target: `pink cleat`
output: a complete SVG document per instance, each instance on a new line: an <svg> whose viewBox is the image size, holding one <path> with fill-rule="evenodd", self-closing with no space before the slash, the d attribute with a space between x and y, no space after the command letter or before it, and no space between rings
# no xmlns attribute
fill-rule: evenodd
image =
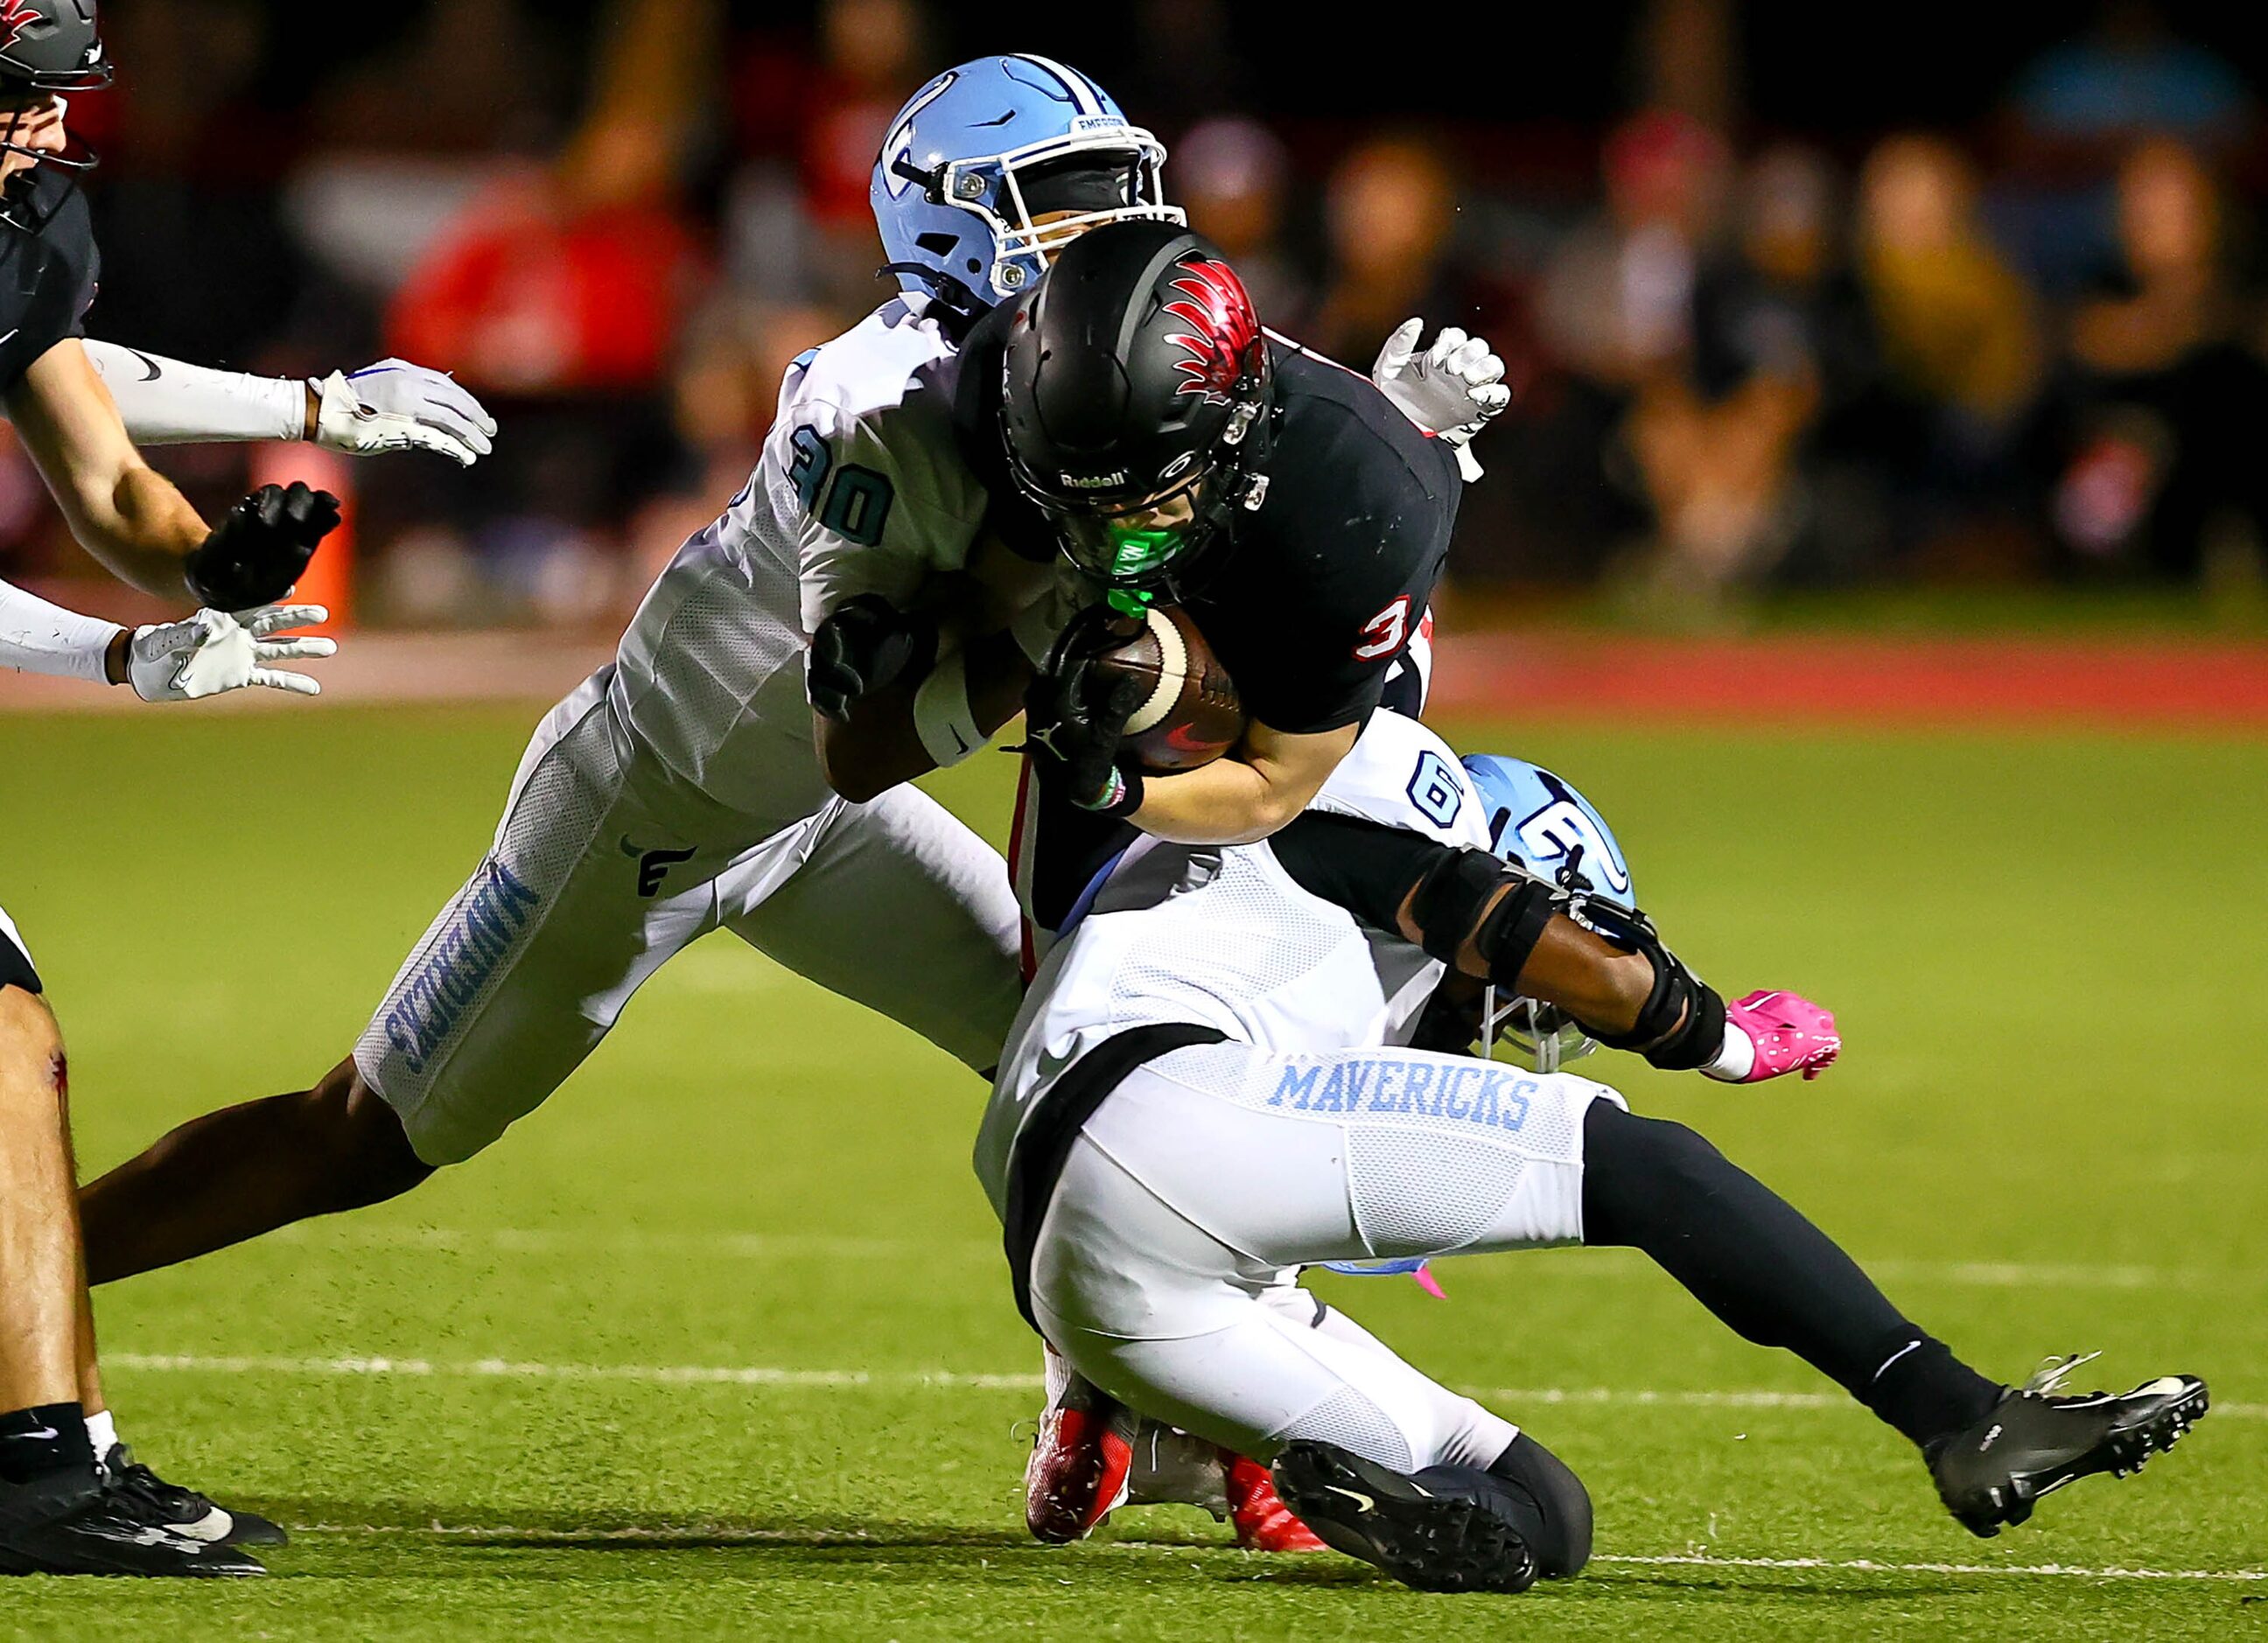
<svg viewBox="0 0 2268 1643"><path fill-rule="evenodd" d="M1815 1079L1837 1059L1842 1044L1832 1013L1796 994L1778 991L1756 991L1727 1007L1727 1026L1743 1035L1753 1046L1753 1059L1748 1072L1727 1081L1756 1082L1800 1072L1807 1080Z"/></svg>

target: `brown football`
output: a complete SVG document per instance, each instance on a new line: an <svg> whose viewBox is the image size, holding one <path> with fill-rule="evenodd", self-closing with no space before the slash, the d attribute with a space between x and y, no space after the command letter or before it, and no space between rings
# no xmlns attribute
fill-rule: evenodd
<svg viewBox="0 0 2268 1643"><path fill-rule="evenodd" d="M1152 607L1146 609L1143 626L1094 661L1101 672L1134 676L1148 691L1127 723L1128 743L1143 770L1158 774L1197 769L1220 756L1241 740L1248 720L1238 691L1193 622L1179 607Z"/></svg>

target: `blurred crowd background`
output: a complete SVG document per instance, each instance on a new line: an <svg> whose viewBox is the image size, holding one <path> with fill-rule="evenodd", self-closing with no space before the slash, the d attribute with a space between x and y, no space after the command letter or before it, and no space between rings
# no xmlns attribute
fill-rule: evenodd
<svg viewBox="0 0 2268 1643"><path fill-rule="evenodd" d="M357 466L358 615L407 625L614 622L673 549L740 487L769 422L784 364L881 299L866 177L888 116L937 68L985 50L1036 49L1085 67L1169 144L1168 188L1246 274L1269 323L1360 370L1409 313L1487 335L1509 361L1518 401L1480 447L1489 477L1468 493L1453 578L1537 604L1605 594L1690 621L1758 590L2025 583L2257 586L2268 527L2268 278L2257 228L2268 180L2257 30L2235 5L1911 4L1888 11L1706 0L1349 10L1260 0L1100 0L1026 16L932 0L416 0L340 11L272 0L105 0L116 86L72 102L71 123L105 155L90 184L106 264L93 334L200 362L305 375L396 353L456 371L503 421L496 455L466 474L425 456ZM0 431L0 572L38 579L71 557L29 466ZM216 507L244 487L246 452L173 449L160 462Z"/></svg>

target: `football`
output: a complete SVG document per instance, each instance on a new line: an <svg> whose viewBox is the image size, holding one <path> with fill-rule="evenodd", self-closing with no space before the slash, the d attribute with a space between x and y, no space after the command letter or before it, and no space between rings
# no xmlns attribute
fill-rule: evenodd
<svg viewBox="0 0 2268 1643"><path fill-rule="evenodd" d="M1172 773L1198 768L1220 756L1239 740L1248 720L1236 688L1189 616L1178 607L1151 607L1145 611L1143 626L1095 659L1096 667L1106 674L1123 674L1138 679L1148 692L1126 725L1128 740L1142 770L1154 773Z"/></svg>

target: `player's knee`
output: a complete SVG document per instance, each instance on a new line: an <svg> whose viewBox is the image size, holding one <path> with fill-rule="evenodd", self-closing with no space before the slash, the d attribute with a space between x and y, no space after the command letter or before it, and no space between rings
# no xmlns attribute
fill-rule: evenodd
<svg viewBox="0 0 2268 1643"><path fill-rule="evenodd" d="M1584 1197L1585 1241L1594 1244L1624 1244L1644 1249L1666 1214L1690 1204L1695 1192L1706 1193L1727 1168L1722 1154L1701 1135L1680 1123L1635 1116L1610 1101L1594 1102L1585 1120Z"/></svg>
<svg viewBox="0 0 2268 1643"><path fill-rule="evenodd" d="M1581 1481L1561 1460L1524 1432L1488 1470L1533 1499L1541 1529L1530 1530L1531 1545L1544 1579L1567 1578L1580 1572L1587 1562L1592 1548L1594 1517L1592 1502Z"/></svg>
<svg viewBox="0 0 2268 1643"><path fill-rule="evenodd" d="M317 1155L323 1160L326 1185L335 1210L358 1208L405 1193L433 1173L433 1167L418 1159L397 1114L363 1079L350 1059L300 1099Z"/></svg>
<svg viewBox="0 0 2268 1643"><path fill-rule="evenodd" d="M0 1118L10 1124L54 1119L62 1113L67 1088L66 1060L59 1027L43 998L19 986L0 984Z"/></svg>

